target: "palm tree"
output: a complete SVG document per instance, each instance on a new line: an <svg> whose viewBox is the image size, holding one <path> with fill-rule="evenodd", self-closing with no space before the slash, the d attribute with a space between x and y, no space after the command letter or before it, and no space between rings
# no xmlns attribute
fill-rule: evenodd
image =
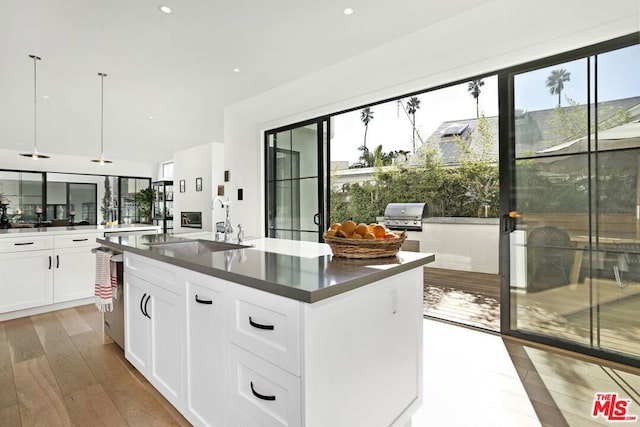
<svg viewBox="0 0 640 427"><path fill-rule="evenodd" d="M564 69L555 69L557 70L552 70L546 81L546 85L549 89L551 94L558 94L558 106L561 106L561 93L564 88L564 82L570 81L570 72L568 72Z"/></svg>
<svg viewBox="0 0 640 427"><path fill-rule="evenodd" d="M416 134L415 119L415 115L416 111L420 108L420 99L414 96L415 97L411 97L407 103L407 111L411 116L412 132L412 136L413 152L415 155L415 138Z"/></svg>
<svg viewBox="0 0 640 427"><path fill-rule="evenodd" d="M368 106L361 111L361 115L360 118L362 122L363 122L365 126L364 141L363 146L366 151L366 142L368 126L370 122L374 117L373 116L373 112Z"/></svg>
<svg viewBox="0 0 640 427"><path fill-rule="evenodd" d="M476 101L476 106L477 118L479 118L479 97L481 93L481 91L480 87L484 85L484 83L482 79L477 79L468 83L468 90L473 97Z"/></svg>
<svg viewBox="0 0 640 427"><path fill-rule="evenodd" d="M361 167L388 166L392 164L393 160L396 156L394 152L386 153L382 151L384 146L378 145L372 152L365 148L360 146L360 148L363 153L359 158Z"/></svg>

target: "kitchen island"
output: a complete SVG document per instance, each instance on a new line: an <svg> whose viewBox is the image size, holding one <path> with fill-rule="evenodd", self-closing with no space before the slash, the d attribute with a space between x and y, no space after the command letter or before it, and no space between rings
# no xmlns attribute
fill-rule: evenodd
<svg viewBox="0 0 640 427"><path fill-rule="evenodd" d="M332 257L328 245L263 238L245 241L249 247L225 247L206 240L157 235L153 236L121 236L98 239L99 244L124 252L125 322L125 356L192 424L210 426L407 426L422 400L422 267L435 259L433 254L401 252L395 257L370 260L349 260Z"/></svg>

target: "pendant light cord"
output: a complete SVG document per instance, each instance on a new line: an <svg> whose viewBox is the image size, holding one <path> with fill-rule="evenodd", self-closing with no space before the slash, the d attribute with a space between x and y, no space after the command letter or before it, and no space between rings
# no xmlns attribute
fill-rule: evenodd
<svg viewBox="0 0 640 427"><path fill-rule="evenodd" d="M33 73L34 99L33 97L34 103L34 154L37 153L37 69L36 65L37 61L41 60L41 58L35 55L29 55L33 60L34 71Z"/></svg>
<svg viewBox="0 0 640 427"><path fill-rule="evenodd" d="M103 156L103 140L104 118L104 78L108 75L104 73L98 73L98 74L101 78L101 137L100 142L101 140L101 146L100 157L102 160Z"/></svg>

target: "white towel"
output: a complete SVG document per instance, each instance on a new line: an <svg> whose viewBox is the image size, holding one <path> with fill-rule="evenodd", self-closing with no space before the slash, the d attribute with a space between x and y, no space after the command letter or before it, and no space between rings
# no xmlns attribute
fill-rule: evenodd
<svg viewBox="0 0 640 427"><path fill-rule="evenodd" d="M97 250L96 253L96 264L95 287L94 296L95 294L95 303L98 309L102 312L113 310L113 304L114 286L117 291L116 266L112 265L111 257L113 254L107 251Z"/></svg>

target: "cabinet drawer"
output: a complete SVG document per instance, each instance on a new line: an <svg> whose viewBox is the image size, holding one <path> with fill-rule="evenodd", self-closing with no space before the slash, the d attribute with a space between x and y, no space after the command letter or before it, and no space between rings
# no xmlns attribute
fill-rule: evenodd
<svg viewBox="0 0 640 427"><path fill-rule="evenodd" d="M230 340L243 348L296 375L300 375L300 303L294 300L239 285L230 286L231 291L230 328Z"/></svg>
<svg viewBox="0 0 640 427"><path fill-rule="evenodd" d="M184 295L184 286L178 284L177 275L179 268L145 257L125 252L124 259L124 270L125 274L131 274L173 293L180 295Z"/></svg>
<svg viewBox="0 0 640 427"><path fill-rule="evenodd" d="M96 247L101 245L96 242L96 238L102 237L102 233L83 233L79 234L68 234L58 235L54 236L54 245L56 249L60 248L81 247Z"/></svg>
<svg viewBox="0 0 640 427"><path fill-rule="evenodd" d="M0 253L20 252L47 249L53 248L53 236L34 236L28 237L24 237L0 238Z"/></svg>
<svg viewBox="0 0 640 427"><path fill-rule="evenodd" d="M265 426L300 426L300 379L294 375L277 367L250 353L231 344L230 349L230 370L229 393L231 405L235 405L238 409L260 425Z"/></svg>
<svg viewBox="0 0 640 427"><path fill-rule="evenodd" d="M230 427L262 427L259 423L250 417L245 413L241 411L234 405L230 405L230 416L229 421L227 425Z"/></svg>

